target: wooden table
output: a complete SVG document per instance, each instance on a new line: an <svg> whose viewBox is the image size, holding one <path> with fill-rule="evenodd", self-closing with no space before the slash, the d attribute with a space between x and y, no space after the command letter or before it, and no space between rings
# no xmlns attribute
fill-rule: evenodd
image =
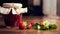
<svg viewBox="0 0 60 34"><path fill-rule="evenodd" d="M45 30L47 31L43 30L37 30L31 29L25 30L21 30L13 28L0 28L0 34L60 34L60 22L59 24L60 20L58 20L57 23L57 29L55 30Z"/></svg>
<svg viewBox="0 0 60 34"><path fill-rule="evenodd" d="M0 28L0 34L60 34L60 31L58 30L48 30L44 31L40 30L32 30L34 29L26 30L22 30L16 29L18 30L12 29L5 29L1 30Z"/></svg>
<svg viewBox="0 0 60 34"><path fill-rule="evenodd" d="M28 30L21 30L13 28L0 28L0 34L60 34L60 19L58 19L56 20L57 28L56 30L45 30L47 31L39 30L30 29Z"/></svg>

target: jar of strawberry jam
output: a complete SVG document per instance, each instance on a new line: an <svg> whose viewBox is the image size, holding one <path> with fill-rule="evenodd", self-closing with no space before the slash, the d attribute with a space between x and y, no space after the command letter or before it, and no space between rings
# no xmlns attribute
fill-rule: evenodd
<svg viewBox="0 0 60 34"><path fill-rule="evenodd" d="M22 14L16 15L17 14L12 14L12 9L9 14L5 15L3 15L3 16L5 23L6 26L14 26L12 27L16 26L19 26L19 24L22 19Z"/></svg>

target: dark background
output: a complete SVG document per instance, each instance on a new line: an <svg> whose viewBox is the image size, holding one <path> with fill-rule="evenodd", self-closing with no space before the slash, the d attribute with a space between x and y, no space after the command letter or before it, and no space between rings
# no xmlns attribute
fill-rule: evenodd
<svg viewBox="0 0 60 34"><path fill-rule="evenodd" d="M0 5L1 7L3 3L22 3L23 4L23 8L26 7L28 7L28 13L25 13L22 15L27 16L43 16L43 11L42 13L43 9L43 0L40 1L41 5L40 3L40 6L34 6L33 4L33 0L0 0Z"/></svg>

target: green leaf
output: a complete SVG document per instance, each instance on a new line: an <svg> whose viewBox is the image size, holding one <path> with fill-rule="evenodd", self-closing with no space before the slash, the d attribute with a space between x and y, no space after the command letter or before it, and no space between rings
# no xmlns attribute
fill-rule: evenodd
<svg viewBox="0 0 60 34"><path fill-rule="evenodd" d="M44 25L39 26L41 27L40 30L48 30L49 28L44 26Z"/></svg>
<svg viewBox="0 0 60 34"><path fill-rule="evenodd" d="M50 24L49 27L49 29L56 29L57 28L56 24Z"/></svg>
<svg viewBox="0 0 60 34"><path fill-rule="evenodd" d="M39 30L40 28L40 24L36 23L37 24L33 25L33 29Z"/></svg>

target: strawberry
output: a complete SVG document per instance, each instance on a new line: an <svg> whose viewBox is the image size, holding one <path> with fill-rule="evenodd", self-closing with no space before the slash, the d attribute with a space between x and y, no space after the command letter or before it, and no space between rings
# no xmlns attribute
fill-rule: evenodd
<svg viewBox="0 0 60 34"><path fill-rule="evenodd" d="M26 29L27 24L28 23L23 21L19 23L19 29Z"/></svg>
<svg viewBox="0 0 60 34"><path fill-rule="evenodd" d="M27 25L27 29L31 29L32 28L32 24L31 23Z"/></svg>
<svg viewBox="0 0 60 34"><path fill-rule="evenodd" d="M36 24L33 20L31 23L32 27L35 23Z"/></svg>

